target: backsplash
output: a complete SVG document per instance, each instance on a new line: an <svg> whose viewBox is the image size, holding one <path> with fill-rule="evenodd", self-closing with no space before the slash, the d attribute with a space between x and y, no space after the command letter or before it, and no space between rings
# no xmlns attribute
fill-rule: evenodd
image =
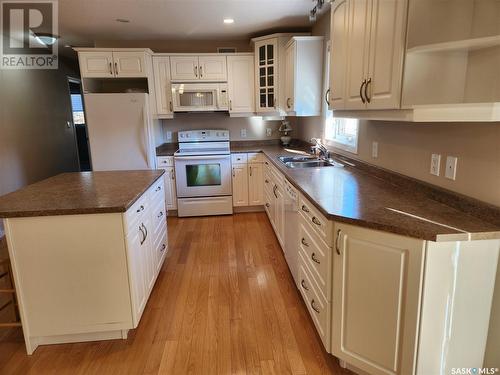
<svg viewBox="0 0 500 375"><path fill-rule="evenodd" d="M281 120L266 120L261 117L230 118L227 113L180 113L175 115L175 118L171 120L162 120L163 142L168 143L177 142L177 135L179 131L203 129L226 129L230 131L230 141L278 139L281 136L278 129L281 124ZM271 129L271 136L267 135L267 128ZM172 132L172 138L168 140L168 132ZM246 131L246 137L243 136L242 130Z"/></svg>

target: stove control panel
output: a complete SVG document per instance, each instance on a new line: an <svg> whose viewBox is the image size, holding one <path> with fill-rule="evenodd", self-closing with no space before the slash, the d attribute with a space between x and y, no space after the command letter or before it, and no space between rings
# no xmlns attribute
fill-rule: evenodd
<svg viewBox="0 0 500 375"><path fill-rule="evenodd" d="M210 130L201 130L183 131L179 132L178 137L179 142L196 142L225 141L229 141L229 131L222 129L212 129Z"/></svg>

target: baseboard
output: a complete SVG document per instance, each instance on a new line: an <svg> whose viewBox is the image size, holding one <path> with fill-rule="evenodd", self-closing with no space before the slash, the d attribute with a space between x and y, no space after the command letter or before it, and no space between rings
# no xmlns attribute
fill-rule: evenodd
<svg viewBox="0 0 500 375"><path fill-rule="evenodd" d="M233 212L236 213L240 213L259 212L263 212L265 211L264 206L259 206L251 206L237 207L233 207Z"/></svg>

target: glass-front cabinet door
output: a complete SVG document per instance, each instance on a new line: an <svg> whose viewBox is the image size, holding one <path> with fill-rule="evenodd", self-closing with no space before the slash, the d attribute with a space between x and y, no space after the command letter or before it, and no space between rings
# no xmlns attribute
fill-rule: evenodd
<svg viewBox="0 0 500 375"><path fill-rule="evenodd" d="M257 112L271 112L276 110L277 105L278 62L278 40L274 38L267 40L256 42L255 47L256 71L257 93Z"/></svg>

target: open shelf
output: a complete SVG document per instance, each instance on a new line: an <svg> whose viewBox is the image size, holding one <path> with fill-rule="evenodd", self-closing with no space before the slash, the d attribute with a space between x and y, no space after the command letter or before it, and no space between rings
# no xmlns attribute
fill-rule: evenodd
<svg viewBox="0 0 500 375"><path fill-rule="evenodd" d="M454 41L424 45L414 47L407 50L407 53L411 54L414 53L429 53L438 52L461 51L468 51L487 48L498 46L500 46L500 35L486 37L476 38Z"/></svg>

